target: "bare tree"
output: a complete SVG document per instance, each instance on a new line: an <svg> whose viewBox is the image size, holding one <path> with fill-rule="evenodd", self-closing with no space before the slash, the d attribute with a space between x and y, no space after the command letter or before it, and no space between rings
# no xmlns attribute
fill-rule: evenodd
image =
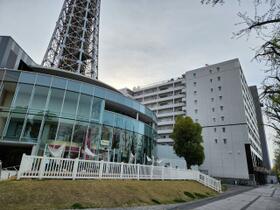
<svg viewBox="0 0 280 210"><path fill-rule="evenodd" d="M238 38L244 36L249 36L252 32L256 33L257 37L263 40L263 44L258 48L256 49L256 53L254 57L256 60L265 64L267 68L266 71L267 75L263 82L262 88L263 90L261 95L265 108L266 113L270 120L270 126L274 128L279 135L280 138L280 78L280 9L280 0L251 0L253 4L255 13L253 17L250 17L246 12L244 13L239 12L237 15L241 18L241 22L236 24L243 26L242 29L235 33L234 32L234 36ZM214 6L219 4L223 4L227 2L227 0L201 0L201 4L212 5ZM246 0L235 0L241 3ZM267 8L266 10L263 8Z"/></svg>

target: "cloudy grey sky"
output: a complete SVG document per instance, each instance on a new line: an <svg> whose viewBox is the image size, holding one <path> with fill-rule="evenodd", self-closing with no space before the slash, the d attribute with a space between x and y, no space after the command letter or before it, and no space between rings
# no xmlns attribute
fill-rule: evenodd
<svg viewBox="0 0 280 210"><path fill-rule="evenodd" d="M201 5L199 0L102 0L101 10L99 75L101 80L117 88L139 86L180 76L183 72L209 64L215 63L234 58L239 58L249 85L259 85L263 79L265 66L252 60L254 53L253 48L257 47L262 43L253 34L248 38L237 39L232 38L232 33L237 31L243 27L235 24L241 21L237 16L238 11L247 11L250 15L254 12L252 1L242 1L240 6L236 0L227 1L226 5L214 7ZM11 35L36 62L41 63L62 5L63 0L0 0L0 35ZM273 135L269 133L270 140Z"/></svg>

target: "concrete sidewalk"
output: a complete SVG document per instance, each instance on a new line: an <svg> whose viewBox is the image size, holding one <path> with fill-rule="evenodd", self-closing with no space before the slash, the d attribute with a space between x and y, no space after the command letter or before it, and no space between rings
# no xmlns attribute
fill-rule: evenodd
<svg viewBox="0 0 280 210"><path fill-rule="evenodd" d="M195 208L193 209L198 210L229 210L227 209L234 210L279 210L280 208L280 186L278 185L267 185L265 186L259 187L249 191L244 192L240 194L224 199L217 201ZM185 206L180 206L179 208L174 208L177 209L188 209L183 207Z"/></svg>

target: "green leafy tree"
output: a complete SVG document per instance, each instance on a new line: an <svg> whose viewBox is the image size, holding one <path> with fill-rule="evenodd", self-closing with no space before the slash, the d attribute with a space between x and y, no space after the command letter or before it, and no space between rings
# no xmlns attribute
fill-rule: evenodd
<svg viewBox="0 0 280 210"><path fill-rule="evenodd" d="M174 141L174 145L173 147L175 152L179 157L183 157L185 159L187 166L188 169L190 169L191 165L201 165L205 158L203 145L202 147L203 139L201 133L202 132L202 128L199 123L194 123L192 119L189 117L183 117L181 116L176 118L176 122L171 136Z"/></svg>

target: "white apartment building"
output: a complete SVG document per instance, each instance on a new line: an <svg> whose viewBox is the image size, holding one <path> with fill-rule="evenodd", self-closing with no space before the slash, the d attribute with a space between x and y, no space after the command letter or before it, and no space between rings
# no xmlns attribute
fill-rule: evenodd
<svg viewBox="0 0 280 210"><path fill-rule="evenodd" d="M253 169L251 166L259 167L262 160L262 154L255 109L253 100L240 65L238 59L228 61L186 72L186 78L187 116L192 117L194 121L199 122L203 128L203 135L205 156L205 160L200 169L213 176L227 178L249 179L249 174L253 174Z"/></svg>
<svg viewBox="0 0 280 210"><path fill-rule="evenodd" d="M164 81L159 82L145 86L133 88L132 90L125 88L121 90L126 96L129 96L140 102L149 108L156 113L157 119L157 130L158 136L157 140L158 144L158 156L162 161L162 165L168 165L176 167L186 168L185 160L175 155L172 147L173 141L170 137L177 116L186 116L186 95L185 80L184 75L176 79L172 79Z"/></svg>
<svg viewBox="0 0 280 210"><path fill-rule="evenodd" d="M173 140L170 137L175 122L175 118L180 115L189 116L203 127L202 133L204 142L205 160L199 169L213 176L232 179L249 179L251 174L258 176L263 171L260 169L262 165L262 150L258 127L254 102L243 73L238 59L234 59L228 61L188 71L179 78L170 80L131 90L127 89L122 90L123 93L132 97L145 105L155 112L158 118L158 154L159 158L164 160L164 164L168 164L181 167L185 166L184 160L174 155L172 144Z"/></svg>

